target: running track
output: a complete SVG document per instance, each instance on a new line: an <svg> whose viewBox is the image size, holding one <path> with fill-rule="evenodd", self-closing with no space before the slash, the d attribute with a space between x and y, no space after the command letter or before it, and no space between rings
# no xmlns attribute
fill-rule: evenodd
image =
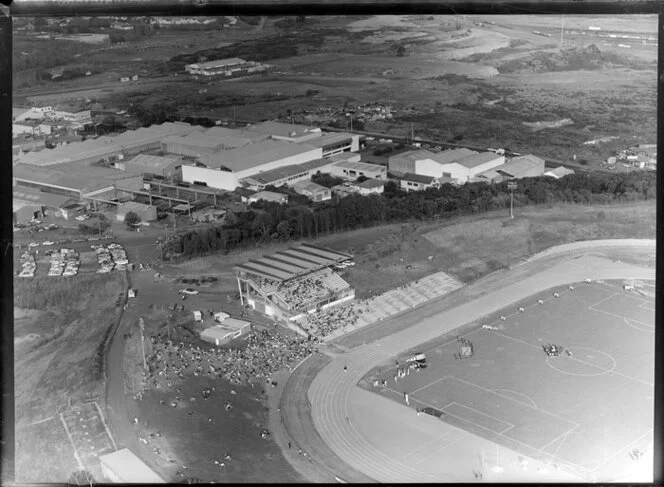
<svg viewBox="0 0 664 487"><path fill-rule="evenodd" d="M585 255L580 258L565 260L534 275L485 295L475 300L428 318L402 331L357 348L338 357L319 373L312 383L308 391L314 425L320 436L341 460L379 482L385 483L408 482L438 482L442 480L403 464L371 444L347 419L349 415L349 397L356 384L369 370L388 359L463 325L541 291L554 287L582 281L586 278L599 279L622 279L626 278L655 279L655 270L614 261L590 255ZM410 313L400 316L399 320L407 320ZM344 366L348 366L348 371L344 373Z"/></svg>

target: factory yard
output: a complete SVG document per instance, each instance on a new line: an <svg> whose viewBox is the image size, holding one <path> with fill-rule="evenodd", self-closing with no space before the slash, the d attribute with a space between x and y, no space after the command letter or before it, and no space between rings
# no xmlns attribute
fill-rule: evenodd
<svg viewBox="0 0 664 487"><path fill-rule="evenodd" d="M533 296L438 339L421 345L413 353L425 353L428 361L425 369L408 368L405 363L370 373L364 383L366 388L403 404L405 395L411 408L433 415L451 425L488 439L528 457L568 471L584 479L606 481L619 478L636 461L629 455L632 450L648 451L652 445L653 397L653 364L654 301L633 292L622 290L622 281L603 283L580 283L569 288L558 288ZM542 349L546 344L554 344L564 351L558 356L547 355ZM496 467L492 458L484 464L484 468ZM612 425L610 438L605 435L606 424ZM473 351L466 357L462 352L465 346ZM398 369L404 374L396 378Z"/></svg>

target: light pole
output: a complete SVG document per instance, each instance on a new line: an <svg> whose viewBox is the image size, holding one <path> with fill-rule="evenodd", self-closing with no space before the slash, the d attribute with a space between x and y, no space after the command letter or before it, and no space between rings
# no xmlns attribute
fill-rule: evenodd
<svg viewBox="0 0 664 487"><path fill-rule="evenodd" d="M507 183L507 186L510 191L511 198L510 199L510 218L512 219L514 218L513 211L513 194L514 190L517 188L517 183L512 181L511 181Z"/></svg>

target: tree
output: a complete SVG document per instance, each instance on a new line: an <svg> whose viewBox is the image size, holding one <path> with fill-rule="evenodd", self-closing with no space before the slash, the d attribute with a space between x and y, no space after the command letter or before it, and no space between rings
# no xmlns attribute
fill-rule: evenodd
<svg viewBox="0 0 664 487"><path fill-rule="evenodd" d="M132 211L129 211L125 216L125 217L124 221L128 228L132 229L141 222L141 217L140 219L139 215Z"/></svg>

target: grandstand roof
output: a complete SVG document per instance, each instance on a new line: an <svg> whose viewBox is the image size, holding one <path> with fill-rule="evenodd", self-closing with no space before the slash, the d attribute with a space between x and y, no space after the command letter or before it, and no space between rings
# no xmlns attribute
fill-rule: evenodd
<svg viewBox="0 0 664 487"><path fill-rule="evenodd" d="M349 254L309 244L303 244L296 247L257 259L253 259L245 263L235 267L236 272L253 274L280 282L286 281L318 269L352 258Z"/></svg>

